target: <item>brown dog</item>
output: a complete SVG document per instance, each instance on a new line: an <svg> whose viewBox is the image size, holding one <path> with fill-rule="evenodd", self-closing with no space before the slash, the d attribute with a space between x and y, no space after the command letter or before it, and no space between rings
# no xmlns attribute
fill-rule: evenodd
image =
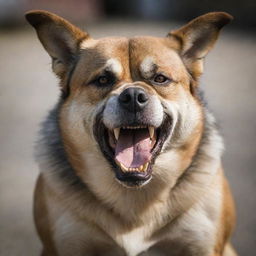
<svg viewBox="0 0 256 256"><path fill-rule="evenodd" d="M35 195L35 220L38 232L43 244L43 255L92 256L100 255L117 256L121 255L134 256L139 255L204 256L236 255L230 245L229 240L234 223L234 211L232 198L221 166L222 140L216 128L214 119L203 104L199 93L198 80L203 70L203 59L214 44L222 27L230 22L232 17L226 13L220 12L209 13L193 20L183 27L162 38L148 37L135 37L131 38L115 37L94 40L87 34L60 17L45 11L31 11L26 14L26 18L35 29L42 44L51 57L53 71L60 78L61 98L44 123L42 131L42 139L39 145L39 160L41 172L37 183Z"/></svg>

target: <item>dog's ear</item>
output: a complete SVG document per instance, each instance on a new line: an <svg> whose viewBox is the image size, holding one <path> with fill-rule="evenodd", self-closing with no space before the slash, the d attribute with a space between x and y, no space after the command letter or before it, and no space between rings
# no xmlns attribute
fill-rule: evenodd
<svg viewBox="0 0 256 256"><path fill-rule="evenodd" d="M46 11L36 10L26 12L25 16L28 22L36 29L38 37L44 47L51 57L52 59L52 66L53 70L57 76L63 79L66 74L70 70L73 63L74 62L79 50L79 46L81 42L89 37L89 35L70 23L66 20L56 15Z"/></svg>
<svg viewBox="0 0 256 256"><path fill-rule="evenodd" d="M187 24L179 29L174 31L171 31L168 35L168 37L174 38L179 41L180 45L180 53L183 60L189 71L195 80L202 74L203 68L203 60L204 58L213 46L218 37L219 32L221 28L230 22L233 18L232 16L224 12L212 12L201 16L191 21Z"/></svg>

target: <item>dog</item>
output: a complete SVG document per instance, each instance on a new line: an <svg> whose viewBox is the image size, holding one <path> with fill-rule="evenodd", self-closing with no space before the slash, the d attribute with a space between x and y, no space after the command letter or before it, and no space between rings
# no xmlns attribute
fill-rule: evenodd
<svg viewBox="0 0 256 256"><path fill-rule="evenodd" d="M95 40L87 33L60 17L47 11L34 10L26 13L26 19L35 28L40 41L52 59L52 70L60 79L60 99L43 124L40 138L37 144L37 157L40 169L40 174L36 186L34 200L34 215L37 230L43 245L42 256L100 256L149 256L153 255L160 256L232 256L237 255L230 242L230 238L235 222L235 213L233 199L222 168L221 159L223 148L223 143L214 118L205 105L199 86L199 78L203 71L203 61L217 39L221 28L232 20L232 16L224 12L212 12L198 17L179 29L169 32L166 37L139 36L130 38L120 37L111 37Z"/></svg>

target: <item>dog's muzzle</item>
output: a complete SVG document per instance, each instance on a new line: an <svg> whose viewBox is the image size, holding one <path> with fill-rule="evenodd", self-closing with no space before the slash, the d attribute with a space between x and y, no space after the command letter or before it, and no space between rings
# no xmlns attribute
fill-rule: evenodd
<svg viewBox="0 0 256 256"><path fill-rule="evenodd" d="M170 134L172 122L172 118L164 113L163 107L157 95L149 95L142 87L127 87L118 95L113 95L107 102L103 111L98 113L94 127L94 134L102 152L106 158L112 165L118 180L127 186L131 187L144 185L150 180L152 172L152 167L155 159L160 152L166 139Z"/></svg>

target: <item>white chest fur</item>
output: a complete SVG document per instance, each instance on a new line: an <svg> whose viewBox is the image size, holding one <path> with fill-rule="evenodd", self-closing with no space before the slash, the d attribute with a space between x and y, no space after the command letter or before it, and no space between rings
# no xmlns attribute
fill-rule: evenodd
<svg viewBox="0 0 256 256"><path fill-rule="evenodd" d="M138 228L128 233L120 234L115 237L115 239L119 246L121 246L126 252L128 256L135 256L151 247L151 246L156 242L151 240L147 240L146 235L148 234L149 228L145 226Z"/></svg>

